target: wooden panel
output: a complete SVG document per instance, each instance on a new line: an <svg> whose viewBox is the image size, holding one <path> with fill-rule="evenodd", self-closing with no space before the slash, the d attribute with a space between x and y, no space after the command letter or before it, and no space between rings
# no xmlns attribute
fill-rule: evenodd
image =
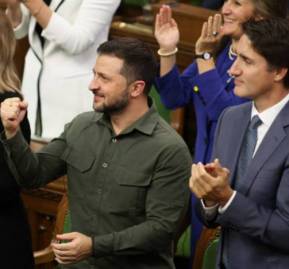
<svg viewBox="0 0 289 269"><path fill-rule="evenodd" d="M28 191L23 191L22 196L27 213L31 230L32 236L32 243L34 251L43 249L49 245L52 239L52 234L54 229L55 223L55 219L57 207L62 197L62 193L54 192L46 188L39 189ZM37 266L36 269L50 269L54 268L55 262L51 263Z"/></svg>
<svg viewBox="0 0 289 269"><path fill-rule="evenodd" d="M66 177L62 177L50 183L45 187L33 190L26 190L22 191L22 196L24 203L27 212L32 235L32 243L34 251L43 249L49 245L52 239L52 234L55 226L55 222L57 210L58 205L63 195L66 191ZM47 143L47 141L32 140L31 147L33 151L37 151ZM48 264L44 264L36 266L36 269L53 269L55 266L55 262L53 262Z"/></svg>

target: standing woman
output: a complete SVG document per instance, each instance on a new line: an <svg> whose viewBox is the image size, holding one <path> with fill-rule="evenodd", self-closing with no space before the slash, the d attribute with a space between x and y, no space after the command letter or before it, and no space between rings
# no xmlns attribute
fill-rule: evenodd
<svg viewBox="0 0 289 269"><path fill-rule="evenodd" d="M218 118L222 112L226 107L240 104L246 100L240 98L234 95L234 78L230 75L228 71L236 58L235 52L235 47L242 34L242 24L250 19L264 19L274 17L280 17L285 18L287 14L287 0L227 0L224 3L220 14L208 18L208 21L203 24L201 35L195 45L196 61L191 64L181 75L176 66L176 61L177 45L179 41L179 32L178 27L172 16L172 12L169 6L162 6L156 17L155 32L155 36L160 47L158 53L160 56L160 76L157 80L157 84L161 99L166 107L173 109L192 103L195 110L196 118L197 134L194 153L194 162L200 162L205 163L209 162L211 157L214 134ZM198 237L199 231L193 227L193 238L196 231ZM196 222L194 214L192 216L192 222ZM191 247L194 248L194 242Z"/></svg>
<svg viewBox="0 0 289 269"><path fill-rule="evenodd" d="M50 139L59 135L63 130L64 125L81 112L92 110L92 95L86 88L92 77L92 70L95 61L97 48L102 43L107 40L110 25L113 15L121 0L6 0L8 6L7 13L13 24L15 34L17 39L28 35L30 48L25 58L24 72L21 89L29 104L28 115L33 135L46 139Z"/></svg>
<svg viewBox="0 0 289 269"><path fill-rule="evenodd" d="M10 269L30 269L34 268L34 263L29 226L27 220L26 213L20 195L20 190L16 180L10 170L6 162L4 157L6 153L1 142L0 144L0 225L1 237L0 258L1 268ZM8 19L2 11L0 14L0 104L7 98L16 97L22 98L19 88L20 84L14 68L13 59L16 43L12 27ZM21 130L28 143L30 142L30 128L26 115L24 120L21 124ZM3 125L0 121L0 132L3 133Z"/></svg>

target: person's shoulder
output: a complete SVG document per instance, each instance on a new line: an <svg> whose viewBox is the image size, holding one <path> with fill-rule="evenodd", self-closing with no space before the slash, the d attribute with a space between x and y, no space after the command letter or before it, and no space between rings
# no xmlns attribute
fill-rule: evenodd
<svg viewBox="0 0 289 269"><path fill-rule="evenodd" d="M67 125L69 128L70 132L78 132L90 126L92 121L96 121L103 115L100 113L98 113L94 111L87 111L89 112L84 112L74 117L71 122Z"/></svg>
<svg viewBox="0 0 289 269"><path fill-rule="evenodd" d="M93 120L97 120L101 118L103 114L102 113L98 113L94 111L87 111L89 112L84 112L77 115L73 120L73 122L91 122Z"/></svg>
<svg viewBox="0 0 289 269"><path fill-rule="evenodd" d="M234 106L231 106L225 109L223 113L225 116L229 116L231 117L235 115L237 116L238 115L241 113L242 113L246 112L252 108L252 102L245 102L245 103Z"/></svg>

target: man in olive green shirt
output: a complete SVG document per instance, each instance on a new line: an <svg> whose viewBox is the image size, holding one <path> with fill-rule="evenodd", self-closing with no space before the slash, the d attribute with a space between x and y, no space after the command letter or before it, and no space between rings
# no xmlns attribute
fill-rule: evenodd
<svg viewBox="0 0 289 269"><path fill-rule="evenodd" d="M178 134L157 114L148 95L151 84L156 74L156 63L150 50L141 42L134 39L109 40L98 48L99 56L93 69L94 77L89 87L93 95L93 105L95 112L89 112L79 115L66 126L64 132L36 154L32 153L19 131L19 124L25 115L27 103L16 98L9 99L1 105L1 116L5 131L2 138L7 154L10 167L21 186L32 188L39 187L62 175L67 174L69 203L71 215L72 232L60 235L55 238L66 243L51 243L58 263L69 264L67 268L101 268L105 269L116 268L134 269L151 268L174 268L172 248L172 243L177 226L185 210L188 200L188 180L190 175L191 159L188 149Z"/></svg>

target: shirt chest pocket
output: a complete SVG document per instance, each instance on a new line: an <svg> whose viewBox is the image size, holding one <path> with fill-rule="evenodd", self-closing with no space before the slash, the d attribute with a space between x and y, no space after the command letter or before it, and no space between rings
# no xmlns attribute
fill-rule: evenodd
<svg viewBox="0 0 289 269"><path fill-rule="evenodd" d="M93 154L88 151L85 151L70 147L67 147L63 153L61 157L61 159L65 161L67 165L68 171L68 173L72 172L77 173L84 173L90 170L93 164L95 159L93 155Z"/></svg>
<svg viewBox="0 0 289 269"><path fill-rule="evenodd" d="M112 172L112 176L108 190L107 200L108 210L111 214L124 215L131 215L135 216L144 214L145 210L146 197L148 189L151 183L152 179L151 175L139 172L132 171L128 169L121 167L116 167Z"/></svg>

